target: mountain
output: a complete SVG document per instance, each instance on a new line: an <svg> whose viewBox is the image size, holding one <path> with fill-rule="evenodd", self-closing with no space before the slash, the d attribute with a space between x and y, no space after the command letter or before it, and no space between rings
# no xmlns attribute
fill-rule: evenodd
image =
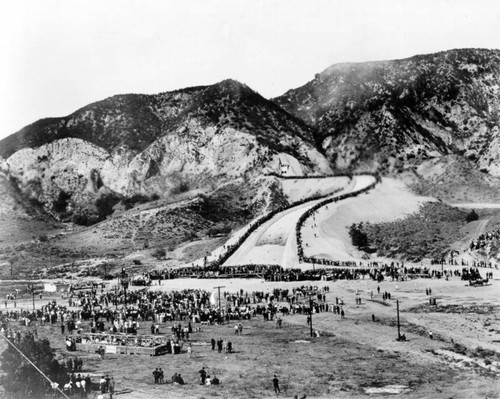
<svg viewBox="0 0 500 399"><path fill-rule="evenodd" d="M314 129L314 138L320 150L324 152L334 167L346 170L371 168L390 173L417 168L425 160L450 157L469 164L474 168L500 177L500 50L460 49L390 61L336 64L317 74L314 79L301 87L289 91L273 100L290 113L303 120Z"/></svg>
<svg viewBox="0 0 500 399"><path fill-rule="evenodd" d="M281 162L289 165L291 174L329 173L331 169L325 157L315 148L313 131L303 122L243 84L233 80L226 80L210 86L195 87L152 95L119 95L89 105L66 117L43 119L0 141L0 155L6 159L10 179L24 195L43 204L44 208L61 219L69 219L86 224L101 220L113 211L113 207L120 201L143 202L150 199L162 198L192 190L212 190L227 182L241 178L246 182L254 180L267 172L277 171Z"/></svg>

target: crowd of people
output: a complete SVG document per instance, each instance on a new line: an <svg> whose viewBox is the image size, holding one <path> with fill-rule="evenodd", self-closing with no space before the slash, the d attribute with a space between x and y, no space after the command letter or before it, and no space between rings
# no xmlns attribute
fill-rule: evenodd
<svg viewBox="0 0 500 399"><path fill-rule="evenodd" d="M478 250L484 248L489 244L495 241L496 242L500 241L500 229L495 229L497 230L490 231L479 235L476 239L471 241L469 248L471 250Z"/></svg>
<svg viewBox="0 0 500 399"><path fill-rule="evenodd" d="M302 230L307 219L314 216L319 209L331 203L334 203L348 198L352 198L370 190L377 184L380 182L380 176L374 174L375 181L371 184L359 190L343 194L333 197L329 197L319 202L310 208L303 214L299 218L296 225L297 252L300 263L310 263L327 265L338 266L355 266L354 262L344 261L336 261L305 256L304 246L302 234Z"/></svg>
<svg viewBox="0 0 500 399"><path fill-rule="evenodd" d="M188 267L176 269L168 269L161 272L149 273L144 276L149 281L157 280L160 286L163 279L173 279L186 277L193 278L200 278L212 276L230 276L260 277L266 281L279 282L285 282L319 280L352 280L368 278L380 282L387 278L394 280L403 280L414 276L434 278L440 278L453 275L451 270L443 271L434 268L413 266L408 267L398 262L385 263L375 262L343 262L310 258L308 259L319 267L307 270L296 268L284 268L280 265L254 264L239 266L220 267L212 265L206 268L196 267L192 269ZM120 292L117 299L112 298L114 294L108 293L108 302L123 302L123 296ZM234 268L236 272L232 273L229 270Z"/></svg>

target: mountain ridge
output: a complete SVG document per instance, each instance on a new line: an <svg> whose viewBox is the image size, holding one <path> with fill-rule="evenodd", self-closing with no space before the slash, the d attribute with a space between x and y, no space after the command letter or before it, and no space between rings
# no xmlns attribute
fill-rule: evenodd
<svg viewBox="0 0 500 399"><path fill-rule="evenodd" d="M388 173L403 169L394 165L399 161L412 165L415 159L421 161L429 158L451 154L460 154L476 161L478 168L485 168L494 175L498 175L500 161L496 150L488 156L482 156L490 150L486 142L492 137L497 141L499 120L500 66L500 50L457 49L424 55L418 55L400 60L336 64L327 68L301 87L289 91L273 100L289 112L304 120L315 129L316 141L335 167L347 169L370 165Z"/></svg>
<svg viewBox="0 0 500 399"><path fill-rule="evenodd" d="M115 197L112 202L137 196L148 198L157 196L166 197L179 190L187 191L215 186L242 177L247 181L254 179L266 171L277 171L281 162L285 162L294 174L315 173L327 173L331 170L324 157L314 146L312 131L302 122L242 83L230 79L208 86L200 86L152 95L131 94L114 96L81 108L66 117L45 119L34 123L0 142L1 153L6 159L12 179L19 189L42 204L48 210L65 219L71 214L79 221L89 220L93 222L102 219L107 212L99 211L100 199Z"/></svg>
<svg viewBox="0 0 500 399"><path fill-rule="evenodd" d="M230 78L211 85L196 86L155 94L120 94L89 104L62 118L45 118L0 141L0 156L7 158L9 172L21 191L50 209L62 198L71 197L69 209L94 208L97 198L112 194L124 198L136 196L168 196L170 192L216 186L236 178L254 179L267 171L279 171L281 165L288 165L290 173L299 175L333 171L379 171L387 175L417 176L419 190L428 191L424 186L445 178L427 179L420 165L426 164L435 171L452 168L449 163L460 162L467 168L487 172L470 174L485 181L482 187L494 187L500 174L500 51L483 49L456 49L394 60L334 64L325 69L304 85L270 101L246 85Z"/></svg>
<svg viewBox="0 0 500 399"><path fill-rule="evenodd" d="M262 213L288 205L282 182L276 175L304 176L373 171L402 179L416 192L449 201L500 201L500 138L498 134L500 107L500 51L466 49L411 57L399 60L335 64L317 74L313 80L271 101L266 99L245 84L229 79L210 85L192 87L154 94L120 94L89 104L64 117L41 119L0 141L1 170L0 189L3 195L15 194L4 208L6 213L17 207L12 223L22 220L26 223L16 237L36 240L46 226L51 229L50 247L31 243L37 263L47 251L47 262L57 262L63 256L85 257L89 254L104 256L107 251L122 255L131 250L144 251L147 245L182 252L184 244L199 256L206 254L205 235L211 228L239 228ZM55 218L41 219L36 233L30 231L25 209L37 204ZM80 240L88 245L84 250L73 252L71 247ZM56 238L63 226L76 229ZM9 254L20 249L10 245ZM76 224L93 226L80 229ZM211 246L223 245L214 241Z"/></svg>

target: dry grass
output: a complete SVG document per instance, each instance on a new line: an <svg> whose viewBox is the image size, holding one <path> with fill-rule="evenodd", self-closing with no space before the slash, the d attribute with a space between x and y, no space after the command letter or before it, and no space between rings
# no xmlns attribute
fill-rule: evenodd
<svg viewBox="0 0 500 399"><path fill-rule="evenodd" d="M365 388L403 385L410 388L405 398L471 398L498 397L497 374L472 367L458 368L438 354L442 350L454 351L450 336L459 325L463 344L470 353L488 354L488 358L493 359L494 345L488 344L487 332L478 338L478 323L487 317L492 326L496 324L491 315L479 313L449 313L449 320L441 318L442 313L413 312L416 304L426 300L424 287L431 283L435 292L441 287L443 306L449 306L463 283L459 280L448 281L427 280L399 283L398 298L408 305L402 307L402 324L409 341L405 343L396 342L395 313L395 301L381 302L377 293L370 302L368 292L377 285L363 281L341 281L331 284L331 291L327 296L327 302L333 302L338 295L346 301L347 316L344 320L332 313L320 313L313 316L314 328L322 332L321 338L310 339L304 315L292 315L284 318L284 328L278 330L274 322L267 322L258 317L249 321L243 321L243 336L234 335L234 322L219 326L202 326L203 331L191 334L194 351L192 359L185 353L155 357L105 355L103 361L95 354L65 352L63 338L58 325L39 327L39 334L50 339L60 358L77 355L84 357L84 374L89 373L96 379L101 374L115 375L119 397L126 399L143 399L160 397L179 398L262 398L275 396L272 387L272 375L278 375L284 397L300 396L338 398L365 397ZM181 373L186 382L185 386L153 385L152 371L157 367L164 369L166 382L175 372ZM209 343L212 338L232 341L235 354L220 354L211 350ZM217 387L200 386L198 371L204 366L210 375L216 374L222 384ZM489 303L494 295L494 289L470 291L463 287L464 295L475 293L484 297L483 304ZM356 288L362 288L363 306L353 306ZM148 334L151 322L141 322L140 332ZM429 340L426 336L429 326L434 326L435 340ZM161 333L169 333L172 323L165 323L160 326ZM394 283L382 282L381 291L394 289ZM31 297L18 301L18 307L31 305ZM378 323L371 322L371 313L377 314ZM47 300L59 299L54 296L43 298ZM88 323L84 323L84 329L89 329ZM172 280L176 285L182 282Z"/></svg>

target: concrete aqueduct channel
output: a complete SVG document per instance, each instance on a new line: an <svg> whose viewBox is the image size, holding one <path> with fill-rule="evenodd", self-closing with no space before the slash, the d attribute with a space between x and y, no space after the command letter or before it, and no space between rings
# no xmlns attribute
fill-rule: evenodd
<svg viewBox="0 0 500 399"><path fill-rule="evenodd" d="M276 264L286 268L295 268L300 267L305 269L313 267L309 264L300 264L297 252L296 226L299 220L306 212L322 203L326 202L329 204L321 208L323 212L335 214L336 208L342 201L334 202L336 198L348 194L352 194L368 188L376 183L376 177L369 175L358 175L348 179L339 176L339 188L335 193L324 198L313 200L294 206L275 215L269 220L258 226L230 257L223 264L227 266L232 266L252 264ZM226 245L230 245L236 242L241 234L237 234L228 241ZM335 253L335 248L325 248L327 253Z"/></svg>

